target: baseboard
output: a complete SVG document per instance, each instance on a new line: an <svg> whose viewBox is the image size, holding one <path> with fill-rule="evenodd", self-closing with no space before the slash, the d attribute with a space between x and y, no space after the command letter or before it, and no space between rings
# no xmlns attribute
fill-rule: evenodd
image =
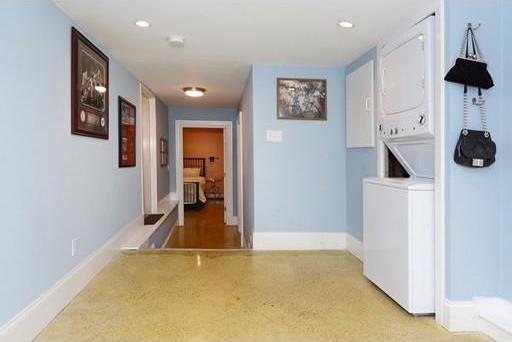
<svg viewBox="0 0 512 342"><path fill-rule="evenodd" d="M352 235L347 233L346 238L346 247L348 251L362 262L363 262L363 242L358 239Z"/></svg>
<svg viewBox="0 0 512 342"><path fill-rule="evenodd" d="M443 317L444 321L443 324L446 329L451 332L460 332L479 331L478 326L478 318L474 303L471 301L460 301L460 302L445 300L443 307Z"/></svg>
<svg viewBox="0 0 512 342"><path fill-rule="evenodd" d="M253 249L258 250L333 250L346 249L347 233L321 233L281 232L271 232L267 233L259 232L253 233Z"/></svg>
<svg viewBox="0 0 512 342"><path fill-rule="evenodd" d="M512 303L500 298L485 298L475 297L472 301L460 302L445 301L444 308L444 320L443 325L451 332L459 332L478 331L488 335L496 341L512 341Z"/></svg>
<svg viewBox="0 0 512 342"><path fill-rule="evenodd" d="M230 225L234 226L238 225L238 217L236 216L230 216L232 217L228 217L227 224L228 225Z"/></svg>
<svg viewBox="0 0 512 342"><path fill-rule="evenodd" d="M490 336L497 341L512 341L512 303L500 298L477 297L473 300L479 318L478 322L479 330Z"/></svg>
<svg viewBox="0 0 512 342"><path fill-rule="evenodd" d="M139 236L144 226L143 223L144 219L142 214L132 222L124 227L112 237L101 247L86 258L72 269L62 278L38 298L15 316L0 328L0 341L32 341L51 321L96 275L100 271L109 263L116 254L128 244L133 243L135 237ZM170 209L167 197L160 201L159 207L166 204ZM140 244L147 241L140 240Z"/></svg>
<svg viewBox="0 0 512 342"><path fill-rule="evenodd" d="M166 248L165 245L166 247L173 233L174 232L177 225L176 222L175 222L171 228L168 235L165 240L163 244L160 248Z"/></svg>

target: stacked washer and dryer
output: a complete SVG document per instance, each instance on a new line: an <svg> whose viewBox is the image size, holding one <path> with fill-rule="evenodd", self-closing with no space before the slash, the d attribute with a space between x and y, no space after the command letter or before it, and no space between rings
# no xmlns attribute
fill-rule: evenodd
<svg viewBox="0 0 512 342"><path fill-rule="evenodd" d="M404 33L379 46L378 59L378 129L380 138L409 174L411 178L368 178L363 181L364 214L364 275L411 314L429 314L435 312L434 199L434 153L435 149L434 116L435 16L430 16Z"/></svg>

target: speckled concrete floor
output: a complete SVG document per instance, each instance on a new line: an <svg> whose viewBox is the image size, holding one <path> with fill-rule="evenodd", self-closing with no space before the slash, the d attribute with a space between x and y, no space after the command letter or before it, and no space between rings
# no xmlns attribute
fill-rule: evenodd
<svg viewBox="0 0 512 342"><path fill-rule="evenodd" d="M363 277L361 263L347 252L266 253L248 252L190 252L160 251L160 252L122 253L90 283L88 287L38 336L38 341L488 341L482 334L449 334L429 317L414 317L409 315Z"/></svg>

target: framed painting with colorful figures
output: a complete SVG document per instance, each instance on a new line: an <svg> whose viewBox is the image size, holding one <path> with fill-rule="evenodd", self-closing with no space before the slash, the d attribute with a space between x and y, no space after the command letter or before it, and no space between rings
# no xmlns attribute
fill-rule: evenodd
<svg viewBox="0 0 512 342"><path fill-rule="evenodd" d="M119 96L118 102L119 118L119 167L132 167L136 166L136 106L125 99Z"/></svg>
<svg viewBox="0 0 512 342"><path fill-rule="evenodd" d="M71 132L74 134L104 139L109 139L109 93L108 89L109 83L109 58L104 54L91 42L78 31L72 27L71 42L72 49L71 54Z"/></svg>

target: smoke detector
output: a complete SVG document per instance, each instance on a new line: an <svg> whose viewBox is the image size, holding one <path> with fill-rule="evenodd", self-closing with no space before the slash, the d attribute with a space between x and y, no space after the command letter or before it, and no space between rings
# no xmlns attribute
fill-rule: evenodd
<svg viewBox="0 0 512 342"><path fill-rule="evenodd" d="M168 39L168 44L169 42L170 46L177 48L181 48L184 47L185 43L184 38L181 36L170 36Z"/></svg>

